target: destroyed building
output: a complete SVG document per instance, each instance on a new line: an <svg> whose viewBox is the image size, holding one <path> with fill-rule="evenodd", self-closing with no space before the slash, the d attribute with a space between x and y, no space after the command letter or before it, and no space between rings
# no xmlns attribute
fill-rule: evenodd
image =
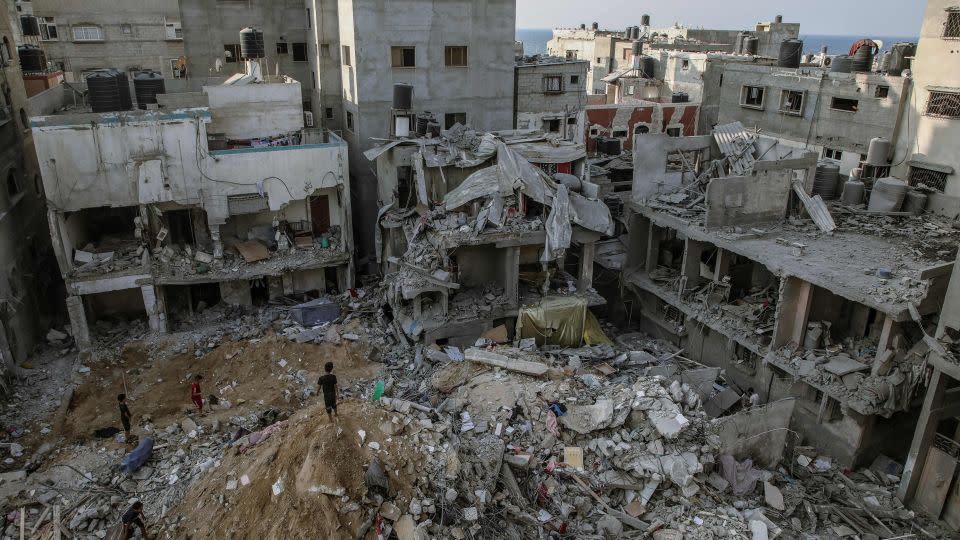
<svg viewBox="0 0 960 540"><path fill-rule="evenodd" d="M503 324L512 331L525 309L549 309L542 300L562 297L579 308L581 317L587 317L586 308L605 302L591 287L596 240L614 231L609 209L597 198L598 186L581 180L586 156L584 145L545 137L541 132L525 131L482 133L457 125L438 139L400 139L368 152L366 157L375 161L381 205L378 236L378 256L390 287L388 298L394 314L407 336L430 343L472 344L478 334Z"/></svg>
<svg viewBox="0 0 960 540"><path fill-rule="evenodd" d="M587 102L586 74L590 64L584 60L570 60L554 57L535 56L519 58L515 67L514 106L514 128L522 130L529 129L558 134L565 139L582 143L584 114Z"/></svg>
<svg viewBox="0 0 960 540"><path fill-rule="evenodd" d="M772 22L759 22L750 30L719 30L700 28L693 28L678 24L666 27L647 27L641 37L646 37L650 47L656 49L689 51L694 52L712 51L723 52L734 52L747 40L755 54L766 57L778 57L782 41L799 38L800 25L796 23L785 23L782 16L777 15Z"/></svg>
<svg viewBox="0 0 960 540"><path fill-rule="evenodd" d="M624 283L636 296L642 330L680 345L693 360L722 368L740 389L755 388L766 401L790 396L799 399L793 423L804 438L850 465L872 460L878 453L901 454L903 441L888 435L912 425L916 417L914 395L923 384L924 331L939 311L948 277L940 269L954 257L957 232L933 215L909 219L895 232L884 232L886 217L835 206L834 216L819 196L809 197L817 170L817 154L795 150L732 124L715 128L712 136L683 137L647 136L635 138L635 177Z"/></svg>
<svg viewBox="0 0 960 540"><path fill-rule="evenodd" d="M142 109L90 112L90 108L69 106L31 120L49 207L49 225L61 271L68 285L67 303L75 339L88 345L102 321L131 318L148 319L151 330L164 333L186 315L215 304L261 305L278 296L348 289L353 285L353 247L346 143L333 133L304 127L300 83L285 77L263 79L255 62L250 61L247 74L235 76L222 85L205 86L200 93L155 95L158 104Z"/></svg>

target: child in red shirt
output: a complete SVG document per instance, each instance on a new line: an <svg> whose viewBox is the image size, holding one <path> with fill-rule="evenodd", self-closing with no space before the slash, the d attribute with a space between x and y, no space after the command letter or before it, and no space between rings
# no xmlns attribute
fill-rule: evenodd
<svg viewBox="0 0 960 540"><path fill-rule="evenodd" d="M196 405L200 413L203 414L203 405L202 394L200 386L200 382L203 378L202 375L197 374L194 378L194 382L190 385L191 398L192 402Z"/></svg>

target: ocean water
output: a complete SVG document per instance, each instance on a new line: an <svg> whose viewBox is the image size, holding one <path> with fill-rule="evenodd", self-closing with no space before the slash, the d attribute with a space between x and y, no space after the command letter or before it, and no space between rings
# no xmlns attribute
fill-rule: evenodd
<svg viewBox="0 0 960 540"><path fill-rule="evenodd" d="M866 36L856 36L850 35L846 36L807 34L801 34L801 38L804 42L804 53L818 54L822 46L828 46L828 54L847 54L853 43ZM524 50L526 55L540 54L545 53L547 43L552 37L552 29L516 29L516 39L524 42ZM917 37L870 36L874 39L883 41L884 50L888 50L892 44L901 41L917 42Z"/></svg>

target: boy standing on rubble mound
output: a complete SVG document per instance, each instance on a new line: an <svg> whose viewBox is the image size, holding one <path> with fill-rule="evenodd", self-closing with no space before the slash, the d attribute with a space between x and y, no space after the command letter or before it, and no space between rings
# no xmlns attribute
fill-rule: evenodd
<svg viewBox="0 0 960 540"><path fill-rule="evenodd" d="M324 367L325 374L318 379L318 384L322 389L324 400L325 409L329 420L333 422L334 417L337 416L337 394L338 390L336 377L332 372L334 366L332 362L327 362Z"/></svg>

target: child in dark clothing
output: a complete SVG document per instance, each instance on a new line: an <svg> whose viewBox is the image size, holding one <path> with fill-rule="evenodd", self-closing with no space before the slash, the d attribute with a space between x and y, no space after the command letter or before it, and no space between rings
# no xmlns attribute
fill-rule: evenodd
<svg viewBox="0 0 960 540"><path fill-rule="evenodd" d="M337 378L332 373L334 366L332 362L327 362L324 367L325 373L318 380L318 385L322 388L324 399L325 409L329 419L332 423L334 418L337 414L337 399L338 395Z"/></svg>

